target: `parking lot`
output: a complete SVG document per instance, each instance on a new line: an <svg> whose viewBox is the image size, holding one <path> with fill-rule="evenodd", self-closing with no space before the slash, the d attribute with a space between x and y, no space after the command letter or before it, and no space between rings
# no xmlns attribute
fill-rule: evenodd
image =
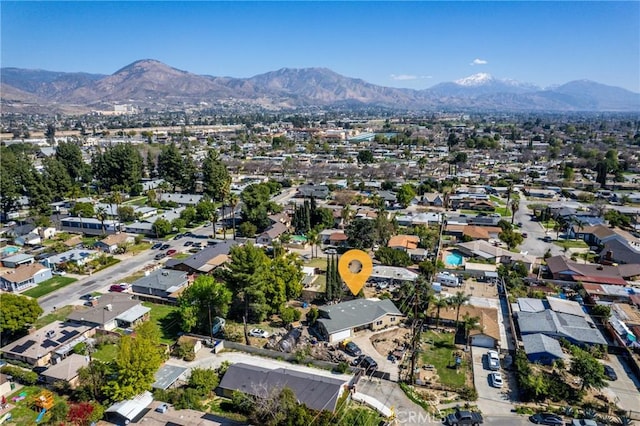
<svg viewBox="0 0 640 426"><path fill-rule="evenodd" d="M491 416L510 415L513 408L511 383L515 383L515 377L513 377L506 371L502 369L498 370L502 373L504 384L502 388L498 388L492 387L489 381L489 375L492 371L489 370L485 359L485 355L489 349L480 347L472 346L471 348L473 363L474 382L479 396L477 403L478 407L484 415Z"/></svg>

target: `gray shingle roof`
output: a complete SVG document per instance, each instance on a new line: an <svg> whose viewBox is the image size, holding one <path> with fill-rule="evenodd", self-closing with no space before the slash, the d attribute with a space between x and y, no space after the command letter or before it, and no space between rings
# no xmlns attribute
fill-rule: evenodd
<svg viewBox="0 0 640 426"><path fill-rule="evenodd" d="M323 410L334 411L343 386L346 383L344 379L327 377L284 368L272 369L241 363L237 363L230 366L224 376L219 386L221 389L236 390L255 396L266 396L275 389L290 388L296 396L297 400L315 410Z"/></svg>
<svg viewBox="0 0 640 426"><path fill-rule="evenodd" d="M547 353L559 358L563 358L564 356L562 349L559 343L556 339L547 336L543 334L529 334L522 336L525 352L528 355L543 353Z"/></svg>
<svg viewBox="0 0 640 426"><path fill-rule="evenodd" d="M187 280L187 277L185 272L166 269L160 269L152 272L147 276L141 278L132 283L132 287L137 287L157 289L167 291L174 287L178 288L185 284Z"/></svg>
<svg viewBox="0 0 640 426"><path fill-rule="evenodd" d="M223 241L213 246L209 246L197 253L185 259L177 259L173 258L168 260L165 264L167 268L174 268L176 265L183 264L195 270L199 270L214 258L220 255L228 255L231 248L237 244L237 242L232 240L226 240L228 241ZM208 272L207 270L202 272Z"/></svg>
<svg viewBox="0 0 640 426"><path fill-rule="evenodd" d="M519 312L517 318L520 329L522 335L529 334L541 333L553 336L564 337L579 342L590 344L607 344L605 339L597 328L583 317L568 314L560 313L549 310L539 312Z"/></svg>
<svg viewBox="0 0 640 426"><path fill-rule="evenodd" d="M327 332L330 334L340 331L369 324L389 314L394 315L403 315L390 299L377 300L367 299L356 299L349 301L340 303L333 305L327 305L319 307L322 316L317 320L322 323Z"/></svg>
<svg viewBox="0 0 640 426"><path fill-rule="evenodd" d="M154 375L155 381L152 385L152 388L157 389L161 389L165 390L178 380L188 369L184 367L169 365L164 364Z"/></svg>

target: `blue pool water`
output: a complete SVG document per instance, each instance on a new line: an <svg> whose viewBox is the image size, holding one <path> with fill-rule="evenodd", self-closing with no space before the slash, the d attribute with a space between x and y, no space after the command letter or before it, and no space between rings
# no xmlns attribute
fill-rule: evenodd
<svg viewBox="0 0 640 426"><path fill-rule="evenodd" d="M19 247L12 246L8 246L2 249L2 254L6 256L12 255L20 250Z"/></svg>
<svg viewBox="0 0 640 426"><path fill-rule="evenodd" d="M463 264L463 256L456 252L452 252L447 255L445 259L445 263L452 266L459 266Z"/></svg>

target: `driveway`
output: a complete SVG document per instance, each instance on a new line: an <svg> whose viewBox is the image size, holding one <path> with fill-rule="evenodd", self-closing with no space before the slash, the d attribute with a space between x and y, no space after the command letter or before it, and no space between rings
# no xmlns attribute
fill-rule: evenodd
<svg viewBox="0 0 640 426"><path fill-rule="evenodd" d="M614 369L618 377L616 381L608 381L608 387L603 390L605 394L612 397L615 395L614 401L623 409L629 411L629 410L638 411L640 406L640 383L628 366L619 356L610 355L606 363Z"/></svg>
<svg viewBox="0 0 640 426"><path fill-rule="evenodd" d="M511 410L515 407L511 401L515 400L512 395L514 393L510 387L510 383L515 383L515 377L511 377L508 371L500 370L503 376L504 385L501 389L495 388L490 385L488 377L491 371L485 368L484 356L489 349L473 346L472 345L471 350L473 361L473 365L474 383L479 396L476 402L481 412L486 416L508 416L512 415Z"/></svg>
<svg viewBox="0 0 640 426"><path fill-rule="evenodd" d="M421 407L411 401L402 390L397 383L393 383L385 380L363 378L358 382L357 389L358 392L373 397L388 407L392 407L396 415L396 424L404 426L435 425L442 425L441 418L432 417Z"/></svg>
<svg viewBox="0 0 640 426"><path fill-rule="evenodd" d="M398 370L399 363L393 363L387 359L387 356L379 353L374 347L372 343L372 339L375 335L381 333L368 330L364 331L359 331L356 337L350 339L359 346L362 351L362 353L370 356L377 362L379 371L382 371L390 374L390 380L394 382L398 382L399 372L399 368ZM388 332L391 329L385 329L384 332ZM403 329L403 331L407 331Z"/></svg>
<svg viewBox="0 0 640 426"><path fill-rule="evenodd" d="M519 208L515 215L514 223L523 223L520 228L521 232L525 232L529 235L518 248L522 252L526 252L537 257L542 257L549 248L553 256L563 254L563 251L560 247L552 243L547 243L541 240L547 235L555 239L555 232L551 232L547 233L539 221L533 221L533 212L527 206L530 204L541 204L549 202L529 202L521 192L520 194Z"/></svg>

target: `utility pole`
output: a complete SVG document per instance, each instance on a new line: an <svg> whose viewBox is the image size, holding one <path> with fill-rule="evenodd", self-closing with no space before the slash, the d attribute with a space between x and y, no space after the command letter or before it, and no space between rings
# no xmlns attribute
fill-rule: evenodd
<svg viewBox="0 0 640 426"><path fill-rule="evenodd" d="M412 353L410 375L409 380L410 384L415 384L415 370L416 360L418 352L418 348L420 341L421 332L422 324L422 320L418 316L420 303L419 290L414 286L415 295L414 308L413 333L411 347Z"/></svg>

